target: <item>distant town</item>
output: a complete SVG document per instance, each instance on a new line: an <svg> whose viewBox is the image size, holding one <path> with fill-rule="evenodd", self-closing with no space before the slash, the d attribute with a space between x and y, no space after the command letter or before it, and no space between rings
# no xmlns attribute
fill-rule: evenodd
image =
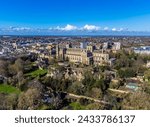
<svg viewBox="0 0 150 127"><path fill-rule="evenodd" d="M128 109L132 110L137 109L150 109L150 37L138 36L0 36L0 109L23 109L27 110L34 109L46 110L47 109L51 110L55 109L72 110L103 110L107 109L111 110L114 109L119 110Z"/></svg>

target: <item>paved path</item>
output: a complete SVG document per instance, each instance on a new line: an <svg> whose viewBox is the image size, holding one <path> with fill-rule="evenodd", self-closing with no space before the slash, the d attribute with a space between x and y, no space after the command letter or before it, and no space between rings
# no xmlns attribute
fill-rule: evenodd
<svg viewBox="0 0 150 127"><path fill-rule="evenodd" d="M69 97L73 97L79 99L83 98L86 99L99 103L104 104L110 105L110 103L96 99L94 98L81 95L71 94L73 93L67 93Z"/></svg>
<svg viewBox="0 0 150 127"><path fill-rule="evenodd" d="M116 92L124 94L127 94L131 92L127 91L120 90L114 89L109 89L111 88L107 89L113 92Z"/></svg>
<svg viewBox="0 0 150 127"><path fill-rule="evenodd" d="M63 93L67 95L68 97L72 98L81 99L81 98L90 100L95 102L100 103L106 105L104 104L108 105L112 105L108 102L104 101L90 97L81 95L77 95L72 93L62 92ZM53 91L51 88L49 89Z"/></svg>

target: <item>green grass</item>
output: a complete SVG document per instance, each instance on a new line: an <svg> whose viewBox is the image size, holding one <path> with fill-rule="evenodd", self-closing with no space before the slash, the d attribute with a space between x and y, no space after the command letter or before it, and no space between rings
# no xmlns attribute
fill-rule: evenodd
<svg viewBox="0 0 150 127"><path fill-rule="evenodd" d="M46 69L40 70L42 69L37 69L39 70L36 70L26 74L24 75L30 77L35 78L39 76L45 75L47 72L47 70Z"/></svg>
<svg viewBox="0 0 150 127"><path fill-rule="evenodd" d="M73 102L68 105L71 106L73 110L85 110L86 108L86 107L82 105L78 102Z"/></svg>
<svg viewBox="0 0 150 127"><path fill-rule="evenodd" d="M0 84L0 93L12 94L12 93L16 94L20 94L22 92L20 90L15 87L11 86L10 85Z"/></svg>
<svg viewBox="0 0 150 127"><path fill-rule="evenodd" d="M51 108L50 106L46 105L41 105L40 108L39 106L37 110L50 110L54 108L54 107Z"/></svg>

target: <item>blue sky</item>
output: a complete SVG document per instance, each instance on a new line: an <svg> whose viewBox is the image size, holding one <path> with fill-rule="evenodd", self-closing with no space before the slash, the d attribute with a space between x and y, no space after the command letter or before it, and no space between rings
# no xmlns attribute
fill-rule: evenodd
<svg viewBox="0 0 150 127"><path fill-rule="evenodd" d="M0 0L0 29L1 27L0 33L7 33L11 32L13 33L18 32L23 33L24 31L29 33L32 32L36 32L37 30L47 32L52 32L50 33L61 31L80 31L84 30L95 31L103 30L120 31L150 31L150 0ZM45 30L49 28L49 31Z"/></svg>

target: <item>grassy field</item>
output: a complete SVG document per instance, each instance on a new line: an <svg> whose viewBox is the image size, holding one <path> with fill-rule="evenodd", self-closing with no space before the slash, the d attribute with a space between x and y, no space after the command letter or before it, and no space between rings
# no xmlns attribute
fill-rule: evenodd
<svg viewBox="0 0 150 127"><path fill-rule="evenodd" d="M85 110L86 108L86 107L77 102L73 102L68 106L71 106L73 110Z"/></svg>
<svg viewBox="0 0 150 127"><path fill-rule="evenodd" d="M39 76L45 75L47 72L47 70L46 69L40 70L42 69L37 69L39 70L36 70L26 74L25 76L29 76L30 77L35 78Z"/></svg>
<svg viewBox="0 0 150 127"><path fill-rule="evenodd" d="M20 90L12 86L3 84L0 84L0 93L12 94L10 93L19 94L21 91Z"/></svg>

